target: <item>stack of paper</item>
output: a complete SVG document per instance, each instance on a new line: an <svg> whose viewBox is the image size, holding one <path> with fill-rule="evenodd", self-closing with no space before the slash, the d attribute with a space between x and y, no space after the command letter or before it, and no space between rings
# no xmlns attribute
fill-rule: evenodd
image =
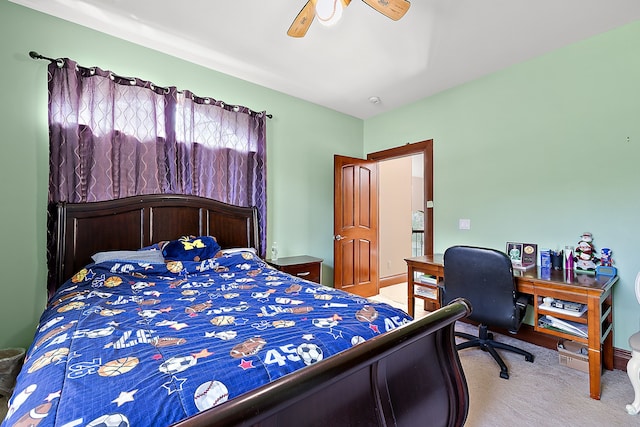
<svg viewBox="0 0 640 427"><path fill-rule="evenodd" d="M437 285L437 278L434 276L429 275L421 273L417 273L416 277L419 282L427 284Z"/></svg>
<svg viewBox="0 0 640 427"><path fill-rule="evenodd" d="M588 338L588 330L587 325L579 323L566 320L559 319L555 317L549 315L545 315L540 317L539 322L539 326L545 328L554 329L581 337Z"/></svg>

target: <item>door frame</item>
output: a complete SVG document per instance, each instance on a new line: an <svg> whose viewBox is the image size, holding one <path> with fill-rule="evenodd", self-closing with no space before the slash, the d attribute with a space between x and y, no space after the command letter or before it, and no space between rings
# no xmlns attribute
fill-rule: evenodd
<svg viewBox="0 0 640 427"><path fill-rule="evenodd" d="M367 160L382 161L419 154L423 154L424 205L423 209L425 213L424 222L424 255L433 255L434 246L433 237L433 144L433 139L408 144L367 154Z"/></svg>

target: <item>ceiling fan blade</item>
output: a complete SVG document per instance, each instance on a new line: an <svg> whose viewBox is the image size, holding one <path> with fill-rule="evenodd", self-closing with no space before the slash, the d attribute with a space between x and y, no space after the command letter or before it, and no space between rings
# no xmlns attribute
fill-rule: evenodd
<svg viewBox="0 0 640 427"><path fill-rule="evenodd" d="M296 38L304 37L310 26L315 16L315 8L313 0L309 0L304 6L292 23L290 27L287 32L288 35L292 37L298 37Z"/></svg>
<svg viewBox="0 0 640 427"><path fill-rule="evenodd" d="M410 6L410 2L406 0L363 0L365 3L379 12L391 19L396 21L403 17L409 8Z"/></svg>

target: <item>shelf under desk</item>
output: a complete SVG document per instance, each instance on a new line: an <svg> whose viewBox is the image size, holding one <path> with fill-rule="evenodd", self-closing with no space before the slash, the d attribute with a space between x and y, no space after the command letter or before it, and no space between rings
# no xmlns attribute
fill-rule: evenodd
<svg viewBox="0 0 640 427"><path fill-rule="evenodd" d="M576 274L571 270L568 275L563 271L551 270L549 274L543 274L539 268L524 271L513 270L518 292L533 295L534 321L534 329L539 332L583 343L588 346L589 362L590 397L599 400L601 392L601 375L602 367L613 371L613 308L612 287L618 280L618 276L594 276L586 274ZM416 272L436 277L439 282L444 280L443 254L436 254L409 258L405 259L408 269L408 314L414 315L415 298L423 299L439 306L441 299L439 293L433 298L416 295L415 286L425 286L425 284L416 280ZM587 325L588 337L586 338L554 330L543 328L538 325L538 318L546 314ZM541 306L545 297L549 297L571 302L587 304L587 310L580 318L546 310Z"/></svg>

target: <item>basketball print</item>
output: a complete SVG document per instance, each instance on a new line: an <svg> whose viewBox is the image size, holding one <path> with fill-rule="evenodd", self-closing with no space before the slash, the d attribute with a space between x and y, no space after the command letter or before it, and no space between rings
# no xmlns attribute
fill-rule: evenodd
<svg viewBox="0 0 640 427"><path fill-rule="evenodd" d="M378 313L373 306L365 305L361 309L357 311L355 315L356 319L362 322L366 322L370 323L374 321L378 318Z"/></svg>
<svg viewBox="0 0 640 427"><path fill-rule="evenodd" d="M57 309L57 312L61 313L66 312L73 310L77 310L83 308L85 305L85 303L80 301L74 301Z"/></svg>
<svg viewBox="0 0 640 427"><path fill-rule="evenodd" d="M255 337L245 340L244 342L234 346L230 352L230 356L236 358L240 358L249 356L257 353L266 345L266 341L260 337Z"/></svg>
<svg viewBox="0 0 640 427"><path fill-rule="evenodd" d="M109 287L110 288L119 286L122 282L122 278L121 278L117 276L110 276L105 280L104 285L105 287Z"/></svg>
<svg viewBox="0 0 640 427"><path fill-rule="evenodd" d="M183 270L183 266L181 262L179 261L170 261L166 263L167 270L173 273L178 273Z"/></svg>
<svg viewBox="0 0 640 427"><path fill-rule="evenodd" d="M117 376L128 372L138 365L139 361L137 357L126 357L110 361L106 363L98 369L98 374L103 377L108 377Z"/></svg>
<svg viewBox="0 0 640 427"><path fill-rule="evenodd" d="M27 372L32 373L52 363L56 363L66 357L69 353L69 348L58 348L58 349L47 352L36 360L34 362L29 368Z"/></svg>
<svg viewBox="0 0 640 427"><path fill-rule="evenodd" d="M78 283L82 281L87 277L88 271L86 268L83 268L83 269L76 273L71 279L73 283Z"/></svg>
<svg viewBox="0 0 640 427"><path fill-rule="evenodd" d="M194 394L194 402L199 411L203 411L226 401L227 401L229 396L227 387L221 381L208 381L201 384L196 390Z"/></svg>

